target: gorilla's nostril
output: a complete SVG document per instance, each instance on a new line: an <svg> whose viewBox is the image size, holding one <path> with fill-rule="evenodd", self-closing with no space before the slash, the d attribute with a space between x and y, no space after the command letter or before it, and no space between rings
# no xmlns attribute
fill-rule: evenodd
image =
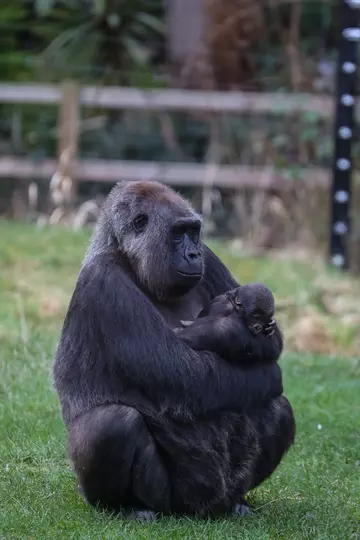
<svg viewBox="0 0 360 540"><path fill-rule="evenodd" d="M188 255L191 260L193 260L199 257L199 253L197 252L190 252Z"/></svg>
<svg viewBox="0 0 360 540"><path fill-rule="evenodd" d="M188 262L194 261L200 257L200 251L197 249L186 249L184 255Z"/></svg>

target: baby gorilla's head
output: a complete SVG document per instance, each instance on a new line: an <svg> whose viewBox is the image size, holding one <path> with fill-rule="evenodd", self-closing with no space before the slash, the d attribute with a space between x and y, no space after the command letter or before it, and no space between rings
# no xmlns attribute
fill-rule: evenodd
<svg viewBox="0 0 360 540"><path fill-rule="evenodd" d="M231 303L234 309L238 312L240 317L244 319L247 326L254 335L264 332L267 336L271 336L275 330L276 323L274 319L275 305L274 297L269 289L263 283L251 283L232 290L226 293L227 298Z"/></svg>

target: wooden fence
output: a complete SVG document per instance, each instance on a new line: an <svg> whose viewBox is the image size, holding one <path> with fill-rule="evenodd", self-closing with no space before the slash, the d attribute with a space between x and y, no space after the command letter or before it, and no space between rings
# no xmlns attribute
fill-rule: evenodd
<svg viewBox="0 0 360 540"><path fill-rule="evenodd" d="M38 162L12 156L0 156L0 177L10 177L30 180L35 178L49 180L57 169L60 158L67 150L68 154L62 173L73 177L75 181L114 182L124 179L132 180L155 179L170 185L208 185L210 176L212 186L240 189L247 187L264 189L274 187L285 189L290 184L286 172L268 167L264 168L243 166L221 166L202 164L178 164L174 163L91 160L77 160L77 150L79 129L78 114L78 106L95 108L164 111L186 111L196 113L228 113L236 114L248 112L255 114L264 113L285 115L309 112L330 120L334 112L334 99L328 96L301 94L223 92L202 92L182 90L142 90L131 88L78 86L72 83L65 83L61 86L32 84L0 84L0 103L13 104L59 105L59 126L57 160L43 160ZM330 184L330 170L318 168L304 168L297 171L297 177L307 183L325 186ZM356 118L360 120L360 99L356 105Z"/></svg>

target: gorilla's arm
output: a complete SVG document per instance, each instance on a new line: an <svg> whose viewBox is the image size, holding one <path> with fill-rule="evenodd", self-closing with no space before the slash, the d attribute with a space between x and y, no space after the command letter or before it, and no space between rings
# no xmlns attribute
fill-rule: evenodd
<svg viewBox="0 0 360 540"><path fill-rule="evenodd" d="M255 367L248 371L232 366L210 352L197 353L180 341L148 300L112 258L102 256L82 268L68 311L54 365L55 382L62 400L64 415L68 420L87 409L106 403L117 402L130 390L142 391L159 408L183 408L195 414L222 409L243 410L257 406L282 393L282 380L279 365Z"/></svg>

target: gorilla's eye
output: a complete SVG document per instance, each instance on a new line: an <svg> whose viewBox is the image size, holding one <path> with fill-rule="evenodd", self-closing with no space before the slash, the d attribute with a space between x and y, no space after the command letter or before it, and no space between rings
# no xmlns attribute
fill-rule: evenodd
<svg viewBox="0 0 360 540"><path fill-rule="evenodd" d="M173 239L174 243L179 243L183 240L184 234L182 231L175 231L173 234Z"/></svg>
<svg viewBox="0 0 360 540"><path fill-rule="evenodd" d="M262 332L263 328L261 324L259 323L254 323L252 329L253 327L253 330L255 334L260 334L258 333Z"/></svg>
<svg viewBox="0 0 360 540"><path fill-rule="evenodd" d="M134 219L133 224L133 226L135 230L135 231L139 233L144 231L148 223L148 216L145 214L140 214Z"/></svg>

